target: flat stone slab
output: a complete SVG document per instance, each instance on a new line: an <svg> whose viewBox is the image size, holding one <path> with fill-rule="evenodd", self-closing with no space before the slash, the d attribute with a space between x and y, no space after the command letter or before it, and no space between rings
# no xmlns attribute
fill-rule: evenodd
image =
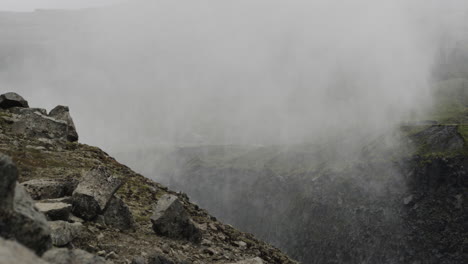
<svg viewBox="0 0 468 264"><path fill-rule="evenodd" d="M58 220L62 220L66 221L70 218L69 217L72 207L72 205L67 203L58 202L54 203L48 202L39 202L35 204L35 205L38 210L46 215L47 218L52 221Z"/></svg>
<svg viewBox="0 0 468 264"><path fill-rule="evenodd" d="M86 173L85 174L73 193L73 208L72 212L77 216L86 220L92 220L105 209L114 194L123 184L123 180L115 176L105 167L100 166L94 168Z"/></svg>
<svg viewBox="0 0 468 264"><path fill-rule="evenodd" d="M69 195L70 197L77 185L77 181L69 180L40 179L34 179L29 181L21 183L21 184L26 190L34 200L52 199L61 198Z"/></svg>

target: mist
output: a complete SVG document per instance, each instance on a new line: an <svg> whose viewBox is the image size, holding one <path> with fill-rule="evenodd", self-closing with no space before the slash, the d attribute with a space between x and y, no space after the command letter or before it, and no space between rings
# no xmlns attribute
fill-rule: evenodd
<svg viewBox="0 0 468 264"><path fill-rule="evenodd" d="M52 107L58 103L70 106L81 137L81 142L102 146L109 151L122 151L163 144L180 145L237 144L286 144L321 141L338 136L359 137L388 130L424 111L431 104L432 71L442 44L451 43L447 36L455 36L460 28L466 5L459 1L328 1L201 1L136 1L105 8L61 13L50 11L32 13L35 30L10 32L2 28L4 50L3 61L0 71L0 84L4 90L16 91L31 99L32 105ZM9 39L15 39L15 47L9 46Z"/></svg>

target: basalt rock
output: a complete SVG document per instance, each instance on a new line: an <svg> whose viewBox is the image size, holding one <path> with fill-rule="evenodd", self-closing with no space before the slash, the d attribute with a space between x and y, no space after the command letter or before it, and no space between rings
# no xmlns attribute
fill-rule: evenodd
<svg viewBox="0 0 468 264"><path fill-rule="evenodd" d="M5 240L0 237L0 264L45 264L49 263L41 259L35 254L27 248L17 242Z"/></svg>
<svg viewBox="0 0 468 264"><path fill-rule="evenodd" d="M189 241L197 243L201 242L202 235L201 234L201 230L197 228L177 196L167 194L162 196L154 206L153 209L153 213L151 220L155 233L159 235L175 239L185 239Z"/></svg>
<svg viewBox="0 0 468 264"><path fill-rule="evenodd" d="M116 191L121 187L124 182L119 178L111 174L109 170L104 167L100 166L92 169L85 174L73 193L73 206L72 213L86 220L91 220L93 219L104 210Z"/></svg>
<svg viewBox="0 0 468 264"><path fill-rule="evenodd" d="M96 256L83 250L77 249L73 249L71 250L63 248L56 248L46 252L42 258L52 264L110 264L113 262L106 261L103 257Z"/></svg>
<svg viewBox="0 0 468 264"><path fill-rule="evenodd" d="M68 125L68 129L67 140L73 142L78 141L78 134L72 118L69 111L69 107L60 105L56 107L49 113L49 116L58 120L65 121Z"/></svg>
<svg viewBox="0 0 468 264"><path fill-rule="evenodd" d="M22 107L27 108L29 107L28 103L24 98L17 94L12 92L11 92L0 95L0 108L5 109L11 108L14 107Z"/></svg>

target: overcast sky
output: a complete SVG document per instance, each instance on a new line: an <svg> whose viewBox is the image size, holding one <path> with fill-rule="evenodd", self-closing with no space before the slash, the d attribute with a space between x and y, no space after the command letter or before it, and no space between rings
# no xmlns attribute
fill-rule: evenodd
<svg viewBox="0 0 468 264"><path fill-rule="evenodd" d="M0 11L32 11L36 9L70 9L83 8L104 5L121 2L124 0L0 0Z"/></svg>

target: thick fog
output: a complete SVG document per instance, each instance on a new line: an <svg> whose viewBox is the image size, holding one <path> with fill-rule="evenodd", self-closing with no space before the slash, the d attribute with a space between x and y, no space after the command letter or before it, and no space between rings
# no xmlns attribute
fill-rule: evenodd
<svg viewBox="0 0 468 264"><path fill-rule="evenodd" d="M108 8L65 12L38 12L11 19L7 16L0 25L2 52L0 71L0 84L2 91L16 91L28 99L33 106L50 108L58 104L70 105L82 142L100 146L111 152L130 148L135 149L163 144L282 144L307 142L345 135L350 138L385 131L413 118L430 106L432 71L442 49L455 43L467 5L462 1L378 1L372 0L338 1L323 0L307 1L229 1L199 0L195 1L134 1ZM11 30L11 25L17 25L17 30Z"/></svg>

